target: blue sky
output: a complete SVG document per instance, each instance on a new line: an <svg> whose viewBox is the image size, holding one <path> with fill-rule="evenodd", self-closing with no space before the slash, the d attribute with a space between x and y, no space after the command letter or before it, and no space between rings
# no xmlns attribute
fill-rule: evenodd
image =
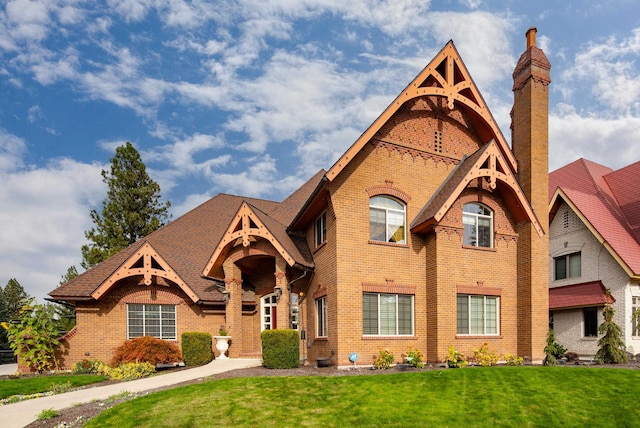
<svg viewBox="0 0 640 428"><path fill-rule="evenodd" d="M633 0L564 2L552 1L523 2L368 0L251 0L241 1L169 0L1 0L0 9L0 286L15 277L29 293L41 301L71 265L80 266L84 232L92 227L88 211L99 208L107 192L99 172L107 167L116 147L127 141L134 143L166 200L171 200L173 219L220 192L281 200L321 168L327 169L448 41L452 39L507 139L510 140L511 74L525 43L525 31L532 25L538 27L538 46L544 49L553 67L550 94L550 171L582 157L616 169L640 160L640 5Z"/></svg>

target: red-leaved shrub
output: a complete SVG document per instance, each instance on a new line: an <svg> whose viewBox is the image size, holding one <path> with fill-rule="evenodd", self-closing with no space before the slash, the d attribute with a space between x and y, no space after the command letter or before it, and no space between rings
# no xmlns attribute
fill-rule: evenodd
<svg viewBox="0 0 640 428"><path fill-rule="evenodd" d="M114 350L114 355L111 361L111 366L116 367L124 363L137 362L148 362L155 365L160 364L169 364L178 362L183 360L181 351L177 345L164 340L155 338L150 336L146 336L125 341L121 346Z"/></svg>

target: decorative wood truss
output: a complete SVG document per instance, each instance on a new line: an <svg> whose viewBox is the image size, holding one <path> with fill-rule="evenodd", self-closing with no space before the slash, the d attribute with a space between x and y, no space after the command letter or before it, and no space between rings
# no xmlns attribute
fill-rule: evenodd
<svg viewBox="0 0 640 428"><path fill-rule="evenodd" d="M507 163L513 171L517 171L517 163L506 141L485 102L462 61L452 41L450 41L440 52L418 75L386 109L331 168L327 173L327 177L331 182L357 154L362 148L401 107L404 103L415 98L425 96L440 96L446 98L448 108L453 110L455 103L461 104L474 113L485 123L491 134L485 141L495 139Z"/></svg>
<svg viewBox="0 0 640 428"><path fill-rule="evenodd" d="M243 202L217 246L202 273L205 276L210 276L217 265L221 264L227 251L237 245L241 245L246 248L250 246L255 237L259 237L268 241L290 266L294 266L294 258L285 248L282 244L267 227L258 214L247 202Z"/></svg>
<svg viewBox="0 0 640 428"><path fill-rule="evenodd" d="M153 277L161 277L179 286L190 298L194 303L199 300L195 293L191 289L148 242L146 242L135 252L114 272L92 293L92 297L97 300L104 295L119 281L127 277L142 276L144 284L148 286L154 283Z"/></svg>

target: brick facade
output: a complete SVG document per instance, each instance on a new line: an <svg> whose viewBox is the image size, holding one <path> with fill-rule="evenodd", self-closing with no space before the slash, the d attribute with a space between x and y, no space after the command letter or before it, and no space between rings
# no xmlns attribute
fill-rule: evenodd
<svg viewBox="0 0 640 428"><path fill-rule="evenodd" d="M398 363L411 347L423 351L430 362L444 361L449 345L469 356L485 342L496 353L542 358L547 320L547 245L545 215L535 218L531 211L545 213L538 196L547 192L546 170L546 85L524 83L525 96L517 94L514 109L514 139L522 140L516 157L521 167L516 176L516 160L499 130L451 41L337 162L312 189L306 185L280 204L253 200L233 209L223 205L197 207L188 218L174 221L169 231L155 234L152 247L166 262L166 270L198 250L198 244L183 244L191 251L169 256L182 236L192 239L206 232L184 232L191 222L210 214L212 223L227 208L225 224L219 226L217 234L201 241L203 256L191 262L189 275L175 269L181 285L142 285L132 276L118 281L93 303L78 302L78 326L74 337L68 340L64 357L65 365L86 357L108 360L112 349L126 339L126 304L135 301L176 304L178 333L205 330L215 335L220 325L225 325L232 337L229 357L260 355L260 333L268 319L273 328L291 328L292 308L297 299L301 339L301 359L313 363L317 358L329 357L334 365L350 366L349 354L357 352L359 364L371 365L381 348L390 350ZM363 293L395 294L413 297L412 335L364 335ZM493 296L499 299L499 333L477 336L457 334L457 295ZM370 198L379 195L390 195L405 206L404 243L392 243L370 239ZM492 244L487 248L464 245L463 204L477 202L492 210ZM317 337L316 301L326 297L327 336ZM325 242L316 244L315 221L325 212ZM277 306L267 314L262 301L279 291ZM204 278L209 281L196 292L188 287ZM199 293L213 296L211 301L192 302ZM518 130L525 121L532 130L528 135ZM424 214L435 206L436 214Z"/></svg>

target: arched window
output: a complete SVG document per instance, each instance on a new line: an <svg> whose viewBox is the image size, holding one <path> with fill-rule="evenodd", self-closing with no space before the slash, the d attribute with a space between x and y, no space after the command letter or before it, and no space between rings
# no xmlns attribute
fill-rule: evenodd
<svg viewBox="0 0 640 428"><path fill-rule="evenodd" d="M464 205L463 210L463 215L464 237L463 244L469 246L492 248L493 244L493 212L487 207L478 203L469 203Z"/></svg>
<svg viewBox="0 0 640 428"><path fill-rule="evenodd" d="M403 244L406 243L405 228L405 218L406 208L403 203L396 199L388 196L375 196L370 199L370 240Z"/></svg>

